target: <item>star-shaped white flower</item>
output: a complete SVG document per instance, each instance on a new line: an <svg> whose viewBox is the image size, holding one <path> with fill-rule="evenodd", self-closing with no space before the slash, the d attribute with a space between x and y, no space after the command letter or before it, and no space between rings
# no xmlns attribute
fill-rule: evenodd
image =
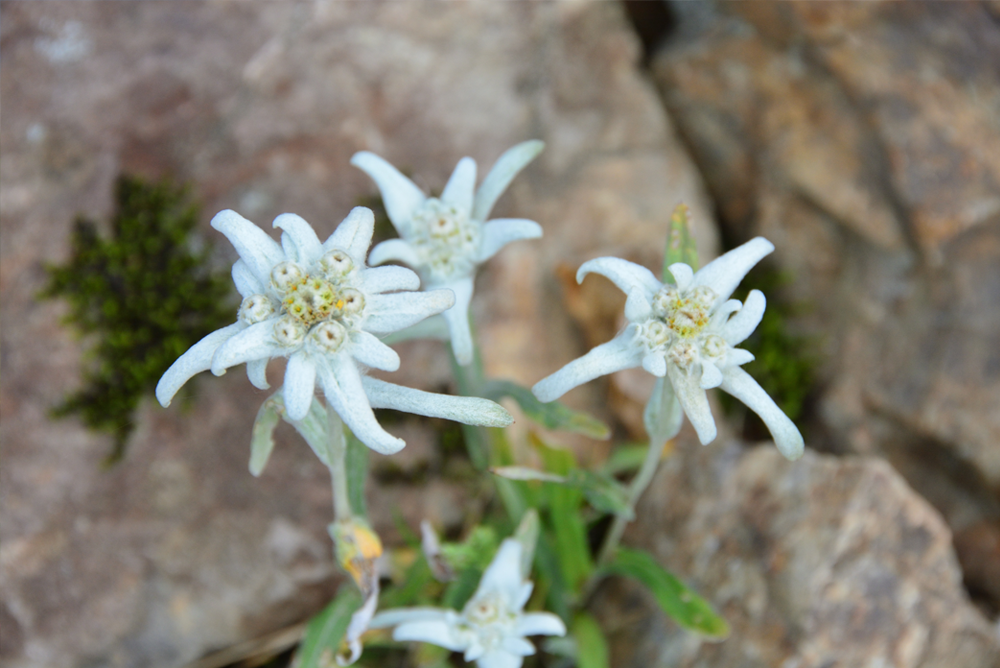
<svg viewBox="0 0 1000 668"><path fill-rule="evenodd" d="M506 539L485 572L475 593L461 612L437 608L403 608L378 613L370 624L371 628L396 627L392 635L395 640L428 642L453 651L464 652L465 661L476 661L480 668L520 668L524 656L535 654L535 647L524 637L536 635L565 635L567 629L559 617L547 612L525 613L522 609L532 593L533 584L522 575L522 546L516 539Z"/></svg>
<svg viewBox="0 0 1000 668"><path fill-rule="evenodd" d="M584 263L577 272L578 283L590 272L605 275L628 295L624 312L630 324L612 340L597 347L536 384L532 390L541 401L553 401L571 389L600 376L640 365L659 379L646 412L647 429L652 431L651 414L660 404L674 404L669 398L672 390L703 444L713 441L717 432L705 390L719 386L755 411L768 426L781 453L792 461L803 454L803 439L797 428L741 365L754 359L752 354L736 347L751 334L763 317L766 301L761 291L751 290L744 304L728 298L749 270L775 248L768 240L758 237L718 258L696 272L681 262L668 267L677 285L664 285L646 268L618 258L599 258ZM670 438L680 426L680 414L669 418L664 437Z"/></svg>
<svg viewBox="0 0 1000 668"><path fill-rule="evenodd" d="M252 223L230 209L214 216L211 225L228 237L240 256L231 273L243 300L235 323L205 336L174 363L157 383L156 397L166 407L179 388L194 375L209 368L218 376L236 364L246 363L249 379L259 389L268 389L265 370L270 358L288 358L283 387L284 405L290 420L302 420L308 413L318 381L330 405L362 442L380 453L398 452L406 443L384 431L374 417L372 407L385 407L491 426L505 426L511 420L504 410L492 402L471 404L466 398L438 395L402 387L364 376L368 367L394 372L400 365L399 355L375 336L395 332L451 307L455 301L451 291L397 292L419 288L419 277L404 267L367 268L364 259L373 235L374 219L371 210L357 206L326 241L321 243L311 226L296 214L282 214L272 224L283 231L280 244Z"/></svg>
<svg viewBox="0 0 1000 668"><path fill-rule="evenodd" d="M420 274L424 289L449 288L455 293L455 306L443 313L457 362L465 366L472 361L473 349L468 314L476 269L511 241L542 237L542 229L536 222L524 219L487 219L496 201L514 178L543 148L543 142L535 140L518 144L504 153L476 191L476 162L467 156L460 160L439 198L428 198L413 182L385 160L370 152L359 152L352 157L351 163L367 173L376 183L382 195L387 214L401 238L379 243L370 253L369 262L374 266L389 261L399 261L412 267Z"/></svg>

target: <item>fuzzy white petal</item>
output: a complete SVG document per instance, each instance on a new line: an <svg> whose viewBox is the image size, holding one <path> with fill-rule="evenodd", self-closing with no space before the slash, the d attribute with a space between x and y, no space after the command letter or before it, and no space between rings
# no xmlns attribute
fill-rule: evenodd
<svg viewBox="0 0 1000 668"><path fill-rule="evenodd" d="M392 454L399 451L405 446L405 442L385 432L376 420L362 386L360 374L353 360L347 354L337 354L318 360L317 373L328 402L360 441L370 448L382 454Z"/></svg>
<svg viewBox="0 0 1000 668"><path fill-rule="evenodd" d="M262 284L241 258L234 263L232 270L232 277L237 290L241 296L245 298L252 295L264 293L266 289L267 284Z"/></svg>
<svg viewBox="0 0 1000 668"><path fill-rule="evenodd" d="M576 279L579 284L588 273L598 273L608 278L627 295L636 289L641 289L650 301L663 285L656 278L651 271L640 265L617 258L611 257L602 257L585 262L578 270Z"/></svg>
<svg viewBox="0 0 1000 668"><path fill-rule="evenodd" d="M377 244L371 251L368 258L368 264L372 266L383 264L389 261L398 261L413 267L419 267L421 263L418 255L415 250L409 243L402 239L392 239Z"/></svg>
<svg viewBox="0 0 1000 668"><path fill-rule="evenodd" d="M386 292L404 290L418 290L420 286L419 276L413 271L404 267L396 266L387 266L364 269L361 274L363 292L367 294L376 294Z"/></svg>
<svg viewBox="0 0 1000 668"><path fill-rule="evenodd" d="M472 213L476 176L476 163L472 158L464 157L458 163L443 191L440 198L445 203L453 205L468 217Z"/></svg>
<svg viewBox="0 0 1000 668"><path fill-rule="evenodd" d="M425 607L414 607L410 608L399 608L383 611L374 616L369 624L369 628L384 628L412 621L446 621L451 617L455 617L456 613L441 608Z"/></svg>
<svg viewBox="0 0 1000 668"><path fill-rule="evenodd" d="M781 410L753 378L739 367L735 366L725 370L721 388L742 402L760 416L769 429L780 452L791 461L797 459L803 454L804 442L801 434L794 424Z"/></svg>
<svg viewBox="0 0 1000 668"><path fill-rule="evenodd" d="M322 244L322 254L334 249L345 250L358 265L363 265L365 257L371 244L374 231L374 215L370 209L363 207L354 207L337 227L328 239Z"/></svg>
<svg viewBox="0 0 1000 668"><path fill-rule="evenodd" d="M689 265L682 263L674 263L667 268L674 278L678 289L682 292L688 289L691 284L693 276L693 271Z"/></svg>
<svg viewBox="0 0 1000 668"><path fill-rule="evenodd" d="M556 615L548 612L541 612L539 613L526 613L520 616L516 624L514 633L523 636L545 635L558 636L565 635L566 631L565 623Z"/></svg>
<svg viewBox="0 0 1000 668"><path fill-rule="evenodd" d="M391 372L399 369L400 359L396 352L373 335L363 331L352 331L350 335L350 354L359 362L369 367Z"/></svg>
<svg viewBox="0 0 1000 668"><path fill-rule="evenodd" d="M281 243L287 258L307 266L318 260L322 253L320 240L311 225L298 215L290 213L278 215L273 222L273 227L283 230L281 238Z"/></svg>
<svg viewBox="0 0 1000 668"><path fill-rule="evenodd" d="M630 291L627 298L624 311L626 318L632 322L641 322L646 320L651 315L652 309L650 302L645 293L645 290L638 288Z"/></svg>
<svg viewBox="0 0 1000 668"><path fill-rule="evenodd" d="M694 373L688 374L673 364L668 364L667 373L676 395L685 413L695 429L702 444L707 444L715 439L717 430L710 408L705 390L700 387L700 375Z"/></svg>
<svg viewBox="0 0 1000 668"><path fill-rule="evenodd" d="M717 295L720 300L726 301L751 268L763 258L774 250L773 244L762 237L757 237L717 258L699 270L693 278L692 286L708 285Z"/></svg>
<svg viewBox="0 0 1000 668"><path fill-rule="evenodd" d="M598 377L621 370L638 366L642 361L643 349L634 343L634 335L627 329L610 341L596 347L585 355L571 362L558 371L537 383L532 389L537 398L544 402L553 401L572 389Z"/></svg>
<svg viewBox="0 0 1000 668"><path fill-rule="evenodd" d="M477 668L520 668L523 664L523 660L521 656L500 649L484 653L476 659Z"/></svg>
<svg viewBox="0 0 1000 668"><path fill-rule="evenodd" d="M451 290L432 290L425 292L404 292L369 296L366 305L367 318L363 326L364 330L377 334L391 333L412 325L428 317L442 312L454 305L455 297Z"/></svg>
<svg viewBox="0 0 1000 668"><path fill-rule="evenodd" d="M230 338L217 349L212 359L211 367L212 373L218 376L224 374L225 370L235 365L253 360L278 356L283 352L281 348L277 346L273 338L274 318L249 326Z"/></svg>
<svg viewBox="0 0 1000 668"><path fill-rule="evenodd" d="M652 352L645 355L642 360L642 365L645 370L654 376L661 377L665 376L666 372L666 361L663 352Z"/></svg>
<svg viewBox="0 0 1000 668"><path fill-rule="evenodd" d="M704 359L701 363L702 373L699 385L703 390L711 389L719 386L722 382L723 378L722 373L716 365Z"/></svg>
<svg viewBox="0 0 1000 668"><path fill-rule="evenodd" d="M237 322L207 335L189 349L169 367L160 379L156 387L155 394L160 404L167 407L178 390L192 377L198 373L207 370L211 367L212 359L218 348L233 336L247 327L244 323Z"/></svg>
<svg viewBox="0 0 1000 668"><path fill-rule="evenodd" d="M744 305L738 300L730 299L726 301L717 301L712 313L709 327L717 330L723 328L727 322L731 319L732 314L739 312Z"/></svg>
<svg viewBox="0 0 1000 668"><path fill-rule="evenodd" d="M375 182L380 191L389 218L400 234L405 235L409 230L410 219L415 210L426 201L426 196L413 182L388 162L373 153L365 151L354 154L350 162L370 176Z"/></svg>
<svg viewBox="0 0 1000 668"><path fill-rule="evenodd" d="M509 604L517 600L519 596L523 582L520 569L522 546L517 540L509 538L503 541L499 549L481 579L473 599L477 598L481 595L493 592L500 593Z"/></svg>
<svg viewBox="0 0 1000 668"><path fill-rule="evenodd" d="M519 144L507 150L496 162L481 184L476 194L472 215L473 219L483 221L487 219L495 203L506 189L515 176L541 152L544 147L544 143L537 140L531 140Z"/></svg>
<svg viewBox="0 0 1000 668"><path fill-rule="evenodd" d="M232 210L225 210L215 215L211 222L212 227L223 233L232 244L241 258L261 284L268 285L270 280L270 272L274 266L285 259L284 252L279 244L260 228Z"/></svg>
<svg viewBox="0 0 1000 668"><path fill-rule="evenodd" d="M396 627L393 633L393 639L399 641L416 641L425 642L440 646L452 651L462 651L466 649L467 643L455 633L455 629L444 620L427 620L406 622Z"/></svg>
<svg viewBox="0 0 1000 668"><path fill-rule="evenodd" d="M266 378L266 368L270 358L263 358L247 362L247 370L248 378L253 385L257 388L263 390L269 389L270 386Z"/></svg>
<svg viewBox="0 0 1000 668"><path fill-rule="evenodd" d="M475 261L480 264L491 258L506 245L514 241L539 238L543 236L543 230L537 222L525 219L495 219L483 224L481 245Z"/></svg>
<svg viewBox="0 0 1000 668"><path fill-rule="evenodd" d="M766 309L766 297L758 290L752 290L748 295L743 306L736 315L729 319L722 327L721 335L729 344L734 346L739 344L749 337L759 324Z"/></svg>
<svg viewBox="0 0 1000 668"><path fill-rule="evenodd" d="M513 636L506 636L501 643L501 648L505 651L516 656L529 656L535 654L536 650L533 644L521 637Z"/></svg>
<svg viewBox="0 0 1000 668"><path fill-rule="evenodd" d="M454 293L455 302L453 306L442 313L448 326L452 350L458 363L464 367L473 361L474 347L469 320L469 307L473 291L473 277L466 277L451 281L441 286L449 289Z"/></svg>
<svg viewBox="0 0 1000 668"><path fill-rule="evenodd" d="M741 349L731 349L728 353L725 360L724 367L737 366L742 365L754 360L755 356L747 350Z"/></svg>
<svg viewBox="0 0 1000 668"><path fill-rule="evenodd" d="M676 436L682 426L683 418L683 410L677 398L672 385L668 378L658 378L655 383L653 391L647 403L643 413L644 425L652 443L657 444L663 444Z"/></svg>
<svg viewBox="0 0 1000 668"><path fill-rule="evenodd" d="M362 384L373 408L387 408L430 417L435 417L458 421L466 424L493 427L506 427L514 421L511 415L500 405L485 399L474 397L462 397L432 393L397 385L367 376L362 378Z"/></svg>
<svg viewBox="0 0 1000 668"><path fill-rule="evenodd" d="M416 339L427 339L447 341L451 338L447 322L443 316L435 315L406 328L382 337L383 342L390 346L401 342Z"/></svg>
<svg viewBox="0 0 1000 668"><path fill-rule="evenodd" d="M316 364L305 352L299 351L289 357L284 379L283 393L285 406L288 417L293 420L303 420L308 413L315 394Z"/></svg>

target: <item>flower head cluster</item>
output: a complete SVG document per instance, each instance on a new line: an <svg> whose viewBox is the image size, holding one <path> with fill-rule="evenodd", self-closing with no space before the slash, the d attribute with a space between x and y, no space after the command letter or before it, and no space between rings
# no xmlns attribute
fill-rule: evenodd
<svg viewBox="0 0 1000 668"><path fill-rule="evenodd" d="M535 647L524 637L534 635L565 635L566 629L560 618L551 613L524 613L523 608L532 593L533 584L522 575L522 546L516 539L506 539L485 572L475 593L461 612L436 608L402 608L379 613L371 622L371 628L395 626L393 639L428 642L455 651L464 652L465 661L476 661L480 668L520 668L524 656L535 654Z"/></svg>
<svg viewBox="0 0 1000 668"><path fill-rule="evenodd" d="M375 226L372 211L358 206L324 243L320 241L311 226L296 214L284 214L275 218L274 227L283 230L280 244L248 220L229 210L217 214L211 224L231 241L241 258L233 266L232 277L243 299L235 324L211 333L182 355L161 378L156 390L157 399L166 407L179 388L192 376L207 369L220 376L231 366L246 362L249 379L258 388L267 389L266 366L270 358L288 358L282 391L288 418L299 421L308 414L318 380L328 402L361 441L381 453L392 453L404 447L404 442L384 431L376 420L371 407L386 407L498 427L510 421L504 410L491 402L433 395L363 376L368 367L395 372L400 362L398 355L375 336L400 330L454 305L451 291L400 292L419 288L419 277L404 267L367 268L365 258Z"/></svg>
<svg viewBox="0 0 1000 668"><path fill-rule="evenodd" d="M652 401L663 403L664 393L672 393L694 426L702 443L712 442L717 432L705 391L718 386L757 412L768 426L781 453L794 460L803 452L803 440L796 427L740 365L752 360L754 355L735 347L746 339L760 322L766 303L762 293L753 289L744 303L728 298L748 271L774 247L767 239L756 238L709 263L696 273L687 265L679 262L668 267L677 285L663 285L647 268L616 258L598 258L585 263L576 274L579 282L589 273L599 273L609 278L628 295L624 312L629 324L619 335L536 384L532 391L543 401L551 401L575 387L597 377L639 365L659 379ZM653 410L647 406L646 421L649 429ZM679 415L671 423L680 426Z"/></svg>
<svg viewBox="0 0 1000 668"><path fill-rule="evenodd" d="M374 266L394 259L410 266L420 274L424 289L449 288L455 293L455 305L443 313L456 358L464 366L472 361L473 350L468 314L476 268L494 255L505 245L515 240L542 237L542 229L536 222L523 219L506 219L486 220L496 201L512 180L544 147L541 141L528 141L511 148L501 157L476 191L476 162L467 157L460 160L439 198L426 196L414 183L381 157L369 152L358 152L350 162L370 175L379 187L389 218L401 237L378 244L372 251L369 260Z"/></svg>

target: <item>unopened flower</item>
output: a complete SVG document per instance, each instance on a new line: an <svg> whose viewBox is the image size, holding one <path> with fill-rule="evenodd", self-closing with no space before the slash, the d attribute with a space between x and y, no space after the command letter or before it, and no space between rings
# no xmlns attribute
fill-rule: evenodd
<svg viewBox="0 0 1000 668"><path fill-rule="evenodd" d="M728 298L749 270L775 247L760 236L718 258L696 272L681 262L668 267L677 285L663 284L646 268L617 258L599 258L583 263L576 276L579 283L588 273L599 273L610 279L628 296L624 310L629 325L612 340L597 347L536 384L532 390L541 401L553 401L571 389L600 376L639 366L659 378L650 406L672 391L693 425L703 445L713 441L717 432L705 390L718 386L747 405L763 419L783 455L794 460L803 453L803 439L797 428L741 365L754 359L751 353L735 347L746 339L760 322L767 304L761 291L752 290L744 303ZM650 426L650 410L647 406L647 430ZM679 413L675 424L679 428Z"/></svg>
<svg viewBox="0 0 1000 668"><path fill-rule="evenodd" d="M415 269L422 280L424 289L449 288L455 293L455 305L444 313L455 357L461 365L472 362L473 350L468 314L476 269L511 241L542 237L542 229L536 222L524 219L499 219L487 221L492 207L511 181L544 147L541 141L528 141L515 146L503 154L476 191L476 162L467 157L460 160L439 198L426 196L413 182L385 160L370 152L358 152L350 162L367 173L376 183L382 195L387 214L401 238L381 242L370 252L369 261L374 266L389 261L399 261Z"/></svg>
<svg viewBox="0 0 1000 668"><path fill-rule="evenodd" d="M522 609L532 593L533 584L522 575L522 544L514 539L506 539L483 576L475 593L461 612L455 610L435 608L404 608L381 612L371 621L370 628L395 626L393 639L428 642L453 651L463 652L466 661L476 661L480 668L520 668L524 656L535 654L535 648L525 637L536 635L564 635L567 629L558 616L548 612L525 613Z"/></svg>
<svg viewBox="0 0 1000 668"><path fill-rule="evenodd" d="M510 423L509 416L497 405L461 403L464 397L442 397L440 408L425 393L363 376L369 367L394 372L399 366L399 356L376 337L405 328L455 304L451 291L397 292L419 288L419 277L404 267L367 268L364 259L372 238L374 219L371 210L356 207L325 242L321 242L310 225L296 214L277 216L273 226L283 230L280 244L248 220L229 210L217 214L211 224L232 242L241 258L233 266L232 277L243 299L234 324L211 333L182 355L167 371L157 385L156 396L165 407L186 380L207 369L220 376L231 366L246 362L249 379L258 388L267 389L265 369L270 358L288 358L282 393L288 419L301 420L308 414L318 380L328 402L357 437L369 447L384 454L399 451L406 443L384 431L373 416L372 405L434 415L445 409L462 421L499 426Z"/></svg>

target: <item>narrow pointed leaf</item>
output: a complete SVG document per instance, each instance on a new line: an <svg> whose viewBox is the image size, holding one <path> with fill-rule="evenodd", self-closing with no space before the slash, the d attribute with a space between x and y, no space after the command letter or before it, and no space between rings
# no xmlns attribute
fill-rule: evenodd
<svg viewBox="0 0 1000 668"><path fill-rule="evenodd" d="M575 411L556 401L544 403L535 397L530 390L510 381L496 380L488 383L484 389L485 396L496 401L507 396L517 402L527 417L547 429L569 431L582 434L589 437L603 440L610 437L610 429L602 422L583 412Z"/></svg>
<svg viewBox="0 0 1000 668"><path fill-rule="evenodd" d="M279 394L271 397L263 403L259 410L253 426L251 438L251 454L249 467L250 473L256 477L260 476L265 467L274 448L273 432L281 418L283 405Z"/></svg>
<svg viewBox="0 0 1000 668"><path fill-rule="evenodd" d="M575 616L569 630L576 643L576 668L610 668L610 654L608 644L604 634L597 622L589 613L582 611Z"/></svg>
<svg viewBox="0 0 1000 668"><path fill-rule="evenodd" d="M671 264L682 263L687 265L696 271L698 267L698 259L696 243L690 231L689 223L690 209L684 204L678 204L671 216L666 243L662 276L664 284L674 284L675 280L668 268Z"/></svg>
<svg viewBox="0 0 1000 668"><path fill-rule="evenodd" d="M712 639L724 639L729 633L729 627L726 621L716 613L706 601L687 587L675 576L667 571L649 554L643 551L620 547L613 560L601 569L606 574L615 574L630 577L644 584L651 592L664 612L685 628Z"/></svg>
<svg viewBox="0 0 1000 668"><path fill-rule="evenodd" d="M634 518L634 511L629 507L628 498L628 493L625 487L613 478L609 476L583 469L576 469L568 475L566 483L581 490L592 507L601 512L623 516L630 520Z"/></svg>
<svg viewBox="0 0 1000 668"><path fill-rule="evenodd" d="M513 536L522 545L521 571L523 578L529 579L540 530L540 524L538 512L532 507L524 515Z"/></svg>
<svg viewBox="0 0 1000 668"><path fill-rule="evenodd" d="M362 597L354 586L343 586L330 604L309 621L302 641L296 653L294 664L297 668L329 668L336 665L336 658L352 616L362 606Z"/></svg>
<svg viewBox="0 0 1000 668"><path fill-rule="evenodd" d="M522 466L502 466L489 469L491 473L511 480L526 481L541 481L559 483L566 483L567 479L565 477Z"/></svg>

